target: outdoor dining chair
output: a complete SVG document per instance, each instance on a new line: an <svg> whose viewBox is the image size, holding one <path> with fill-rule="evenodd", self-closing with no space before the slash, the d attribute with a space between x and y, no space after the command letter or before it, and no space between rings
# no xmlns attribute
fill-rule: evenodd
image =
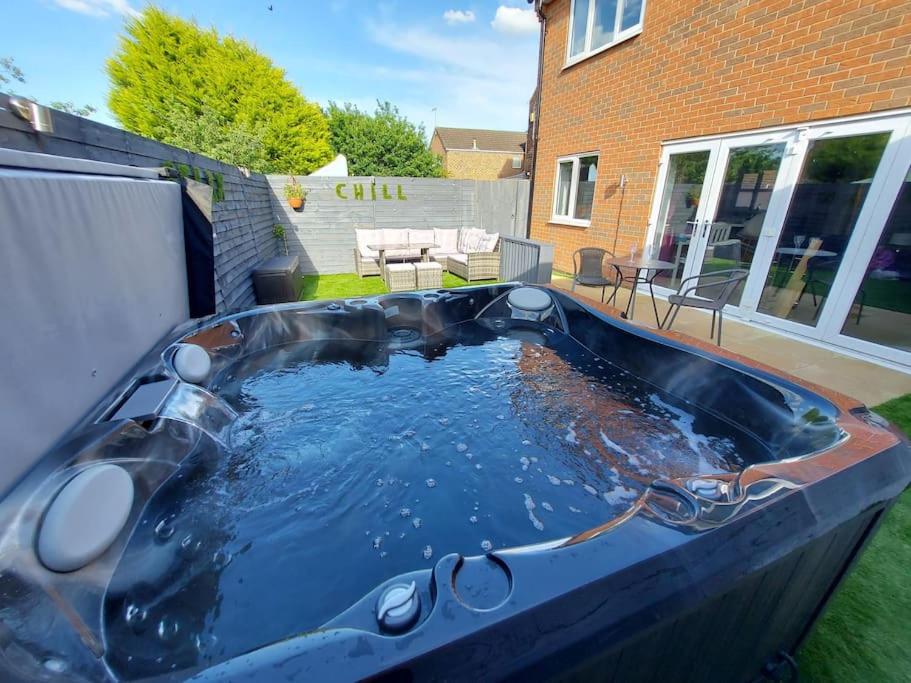
<svg viewBox="0 0 911 683"><path fill-rule="evenodd" d="M729 269L699 274L686 278L681 281L676 294L668 296L667 300L670 306L659 328L670 330L681 307L699 308L713 311L710 337L714 337L717 317L717 344L721 346L723 311L724 307L748 275L748 271L743 269Z"/></svg>
<svg viewBox="0 0 911 683"><path fill-rule="evenodd" d="M601 302L605 303L604 297L607 286L613 287L612 296L607 300L607 304L615 299L620 282L619 271L614 278L608 278L604 276L604 259L608 257L613 258L613 254L605 249L591 247L578 249L573 255L573 276L572 291L575 291L577 284L602 289Z"/></svg>

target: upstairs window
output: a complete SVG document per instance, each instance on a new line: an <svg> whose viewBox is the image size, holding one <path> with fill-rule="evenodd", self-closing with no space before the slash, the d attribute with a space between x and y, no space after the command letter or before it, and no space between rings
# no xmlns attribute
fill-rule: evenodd
<svg viewBox="0 0 911 683"><path fill-rule="evenodd" d="M556 186L552 221L555 222L586 227L590 225L597 172L598 154L586 154L577 156L560 158L557 162Z"/></svg>
<svg viewBox="0 0 911 683"><path fill-rule="evenodd" d="M518 169L522 168L522 163L523 159L522 156L516 155L512 157L512 169Z"/></svg>
<svg viewBox="0 0 911 683"><path fill-rule="evenodd" d="M638 34L642 29L645 0L572 0L568 62L573 63Z"/></svg>

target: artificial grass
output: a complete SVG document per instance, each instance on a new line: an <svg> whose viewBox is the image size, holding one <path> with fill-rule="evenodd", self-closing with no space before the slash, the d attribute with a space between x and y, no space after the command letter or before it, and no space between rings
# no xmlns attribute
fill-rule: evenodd
<svg viewBox="0 0 911 683"><path fill-rule="evenodd" d="M911 491L906 491L887 514L878 531L855 566L832 599L831 604L798 655L802 680L825 682L860 681L911 681L911 542ZM872 409L911 435L911 393L880 405Z"/></svg>
<svg viewBox="0 0 911 683"><path fill-rule="evenodd" d="M304 275L301 280L299 300L342 299L383 294L389 291L379 276L370 276L362 278L355 273L348 274L320 275ZM494 284L497 280L489 280L469 282L448 272L443 272L442 286L447 289L473 285Z"/></svg>

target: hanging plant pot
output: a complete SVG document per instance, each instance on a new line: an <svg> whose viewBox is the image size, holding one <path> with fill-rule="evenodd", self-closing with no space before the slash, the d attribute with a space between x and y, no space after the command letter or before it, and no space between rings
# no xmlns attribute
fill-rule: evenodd
<svg viewBox="0 0 911 683"><path fill-rule="evenodd" d="M308 191L299 184L292 175L284 188L284 193L290 207L297 211L301 210L306 199Z"/></svg>

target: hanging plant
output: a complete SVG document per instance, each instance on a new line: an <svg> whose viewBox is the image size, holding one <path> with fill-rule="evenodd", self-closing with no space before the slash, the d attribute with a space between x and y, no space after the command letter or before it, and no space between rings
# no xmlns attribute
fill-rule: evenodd
<svg viewBox="0 0 911 683"><path fill-rule="evenodd" d="M289 178L289 182L284 185L284 194L291 208L297 210L301 209L306 199L308 192L296 180L293 176Z"/></svg>

